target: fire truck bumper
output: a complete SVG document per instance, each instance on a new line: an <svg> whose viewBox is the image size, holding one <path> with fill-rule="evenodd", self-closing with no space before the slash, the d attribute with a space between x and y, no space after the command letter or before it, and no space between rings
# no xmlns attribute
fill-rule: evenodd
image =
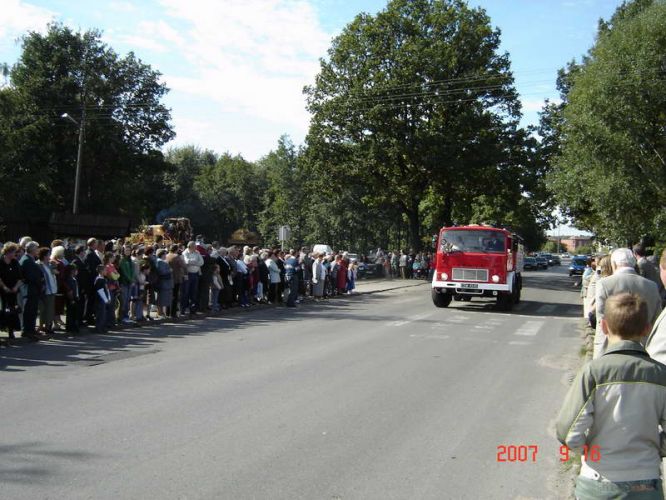
<svg viewBox="0 0 666 500"><path fill-rule="evenodd" d="M481 283L471 283L461 282L441 281L433 280L432 287L441 293L446 293L451 294L455 293L459 294L491 296L495 296L500 292L511 292L511 287L509 284Z"/></svg>

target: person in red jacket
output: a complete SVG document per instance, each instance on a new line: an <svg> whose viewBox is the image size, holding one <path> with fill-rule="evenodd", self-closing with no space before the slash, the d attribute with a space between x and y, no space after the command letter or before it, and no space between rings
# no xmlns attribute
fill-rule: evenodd
<svg viewBox="0 0 666 500"><path fill-rule="evenodd" d="M339 262L339 266L337 274L337 286L339 293L343 294L346 293L347 278L348 262L348 258L342 258Z"/></svg>

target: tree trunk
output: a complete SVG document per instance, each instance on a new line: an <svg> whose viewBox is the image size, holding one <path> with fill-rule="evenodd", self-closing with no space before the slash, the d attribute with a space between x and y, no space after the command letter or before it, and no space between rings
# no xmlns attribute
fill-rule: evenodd
<svg viewBox="0 0 666 500"><path fill-rule="evenodd" d="M418 205L416 205L417 208L412 209L407 211L408 220L409 226L409 241L410 247L413 251L417 252L421 250L420 229L420 221L418 212Z"/></svg>
<svg viewBox="0 0 666 500"><path fill-rule="evenodd" d="M448 227L453 225L452 215L453 203L453 194L451 189L448 186L444 195L444 204L442 212L443 218L443 225Z"/></svg>

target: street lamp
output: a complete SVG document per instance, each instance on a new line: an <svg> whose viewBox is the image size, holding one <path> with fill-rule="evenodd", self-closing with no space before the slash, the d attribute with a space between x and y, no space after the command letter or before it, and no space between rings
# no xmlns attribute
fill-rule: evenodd
<svg viewBox="0 0 666 500"><path fill-rule="evenodd" d="M80 184L80 180L82 157L82 152L84 136L85 120L85 106L82 111L82 118L80 123L67 113L64 113L60 116L64 119L67 119L71 121L79 127L79 132L78 147L76 167L75 180L74 196L72 212L74 214L78 213L79 192Z"/></svg>

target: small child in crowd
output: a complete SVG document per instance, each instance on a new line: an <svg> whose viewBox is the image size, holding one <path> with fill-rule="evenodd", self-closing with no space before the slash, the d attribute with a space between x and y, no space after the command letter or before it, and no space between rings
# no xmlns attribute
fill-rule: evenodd
<svg viewBox="0 0 666 500"><path fill-rule="evenodd" d="M97 266L97 271L98 275L95 279L93 288L95 293L97 294L95 298L95 333L106 333L108 324L107 312L112 298L107 284L107 280L105 276L106 272L106 267L104 264Z"/></svg>

